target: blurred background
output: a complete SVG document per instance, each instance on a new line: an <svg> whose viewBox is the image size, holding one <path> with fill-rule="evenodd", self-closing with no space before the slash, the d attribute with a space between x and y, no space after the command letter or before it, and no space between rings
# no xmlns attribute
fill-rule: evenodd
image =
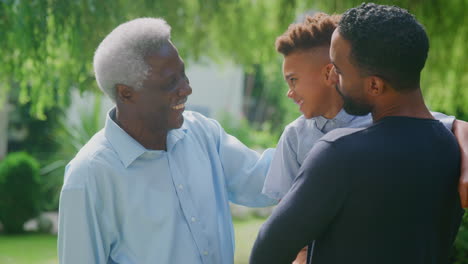
<svg viewBox="0 0 468 264"><path fill-rule="evenodd" d="M137 17L164 17L172 27L172 38L187 66L187 73L193 89L187 108L217 119L225 129L250 147L257 149L275 147L285 125L300 115L295 105L285 96L287 88L281 73L282 56L275 52L274 41L292 23L301 21L307 15L315 12L338 13L360 4L361 0L114 0L0 0L0 263L57 263L56 241L58 197L63 179L64 167L93 134L102 128L105 114L113 104L98 90L93 74L92 63L93 53L102 39L119 24ZM430 54L422 76L422 87L426 101L432 110L454 115L459 119L468 120L468 54L465 49L468 38L468 0L396 0L375 2L400 6L410 10L425 27L430 38ZM233 206L236 235L236 263L247 263L251 247L259 227L269 214L270 209L255 210ZM465 214L465 220L459 232L452 254L451 263L468 264L468 218Z"/></svg>

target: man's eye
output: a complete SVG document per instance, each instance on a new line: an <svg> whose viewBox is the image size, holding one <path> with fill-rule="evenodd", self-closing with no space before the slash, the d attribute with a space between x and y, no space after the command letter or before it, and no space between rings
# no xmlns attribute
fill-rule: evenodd
<svg viewBox="0 0 468 264"><path fill-rule="evenodd" d="M290 81L292 85L295 85L297 81L297 78L290 78Z"/></svg>
<svg viewBox="0 0 468 264"><path fill-rule="evenodd" d="M167 91L169 91L173 89L176 86L177 82L177 78L173 78L164 86L164 90Z"/></svg>

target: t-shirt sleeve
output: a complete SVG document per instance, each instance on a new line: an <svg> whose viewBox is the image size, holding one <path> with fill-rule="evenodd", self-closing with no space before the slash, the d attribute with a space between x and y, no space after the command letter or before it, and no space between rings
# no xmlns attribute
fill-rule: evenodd
<svg viewBox="0 0 468 264"><path fill-rule="evenodd" d="M265 181L262 192L266 195L274 199L278 200L282 199L292 186L294 179L299 171L300 165L297 160L297 136L291 128L286 128L280 139L267 175Z"/></svg>
<svg viewBox="0 0 468 264"><path fill-rule="evenodd" d="M349 192L350 186L346 171L346 159L341 157L340 151L331 143L320 141L309 153L291 189L281 201L270 217L261 228L251 254L250 263L258 264L265 263L291 263L302 248L318 238L329 226L342 207Z"/></svg>

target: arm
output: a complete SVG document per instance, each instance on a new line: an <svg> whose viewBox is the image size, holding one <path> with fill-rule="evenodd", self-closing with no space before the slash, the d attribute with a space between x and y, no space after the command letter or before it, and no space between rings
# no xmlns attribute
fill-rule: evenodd
<svg viewBox="0 0 468 264"><path fill-rule="evenodd" d="M308 247L306 246L299 252L296 258L293 262L292 264L306 264L307 262L307 257Z"/></svg>
<svg viewBox="0 0 468 264"><path fill-rule="evenodd" d="M64 186L60 196L59 215L58 252L59 258L59 262L63 264L84 263L95 264L102 263L107 263L109 248L103 241L103 231L98 223L96 210L92 204L93 199L86 190L84 186L74 186L72 187Z"/></svg>
<svg viewBox="0 0 468 264"><path fill-rule="evenodd" d="M277 148L272 160L271 165L265 180L262 192L266 195L274 199L278 200L282 199L292 186L294 180L299 170L300 166L297 160L297 135L287 126L278 143Z"/></svg>
<svg viewBox="0 0 468 264"><path fill-rule="evenodd" d="M463 121L459 120L455 120L453 127L453 131L456 137L460 147L461 157L461 174L459 184L459 192L461 200L462 206L464 208L468 208L468 122Z"/></svg>
<svg viewBox="0 0 468 264"><path fill-rule="evenodd" d="M268 149L261 154L247 147L236 138L226 133L217 121L210 119L214 131L219 157L222 165L228 191L229 199L231 202L251 207L264 207L276 204L277 200L268 197L262 193L263 184L274 153L274 149Z"/></svg>
<svg viewBox="0 0 468 264"><path fill-rule="evenodd" d="M291 127L287 125L277 145L276 151L273 157L264 185L262 192L266 195L274 199L281 200L291 188L300 168L300 164L298 162L297 152L298 144L298 137L296 131ZM305 264L307 261L307 247L304 247L297 256L293 264Z"/></svg>
<svg viewBox="0 0 468 264"><path fill-rule="evenodd" d="M303 247L315 240L327 229L334 218L340 210L347 196L349 186L347 182L345 161L338 156L339 151L335 151L329 143L319 142L310 152L299 173L289 193L285 196L261 229L254 245L250 260L251 264L274 263L291 263ZM335 165L340 164L344 166Z"/></svg>

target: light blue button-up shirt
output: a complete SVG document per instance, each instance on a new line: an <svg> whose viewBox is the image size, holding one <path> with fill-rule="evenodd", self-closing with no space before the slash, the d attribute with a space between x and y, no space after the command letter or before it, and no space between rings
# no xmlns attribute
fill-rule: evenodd
<svg viewBox="0 0 468 264"><path fill-rule="evenodd" d="M370 126L373 123L371 114L364 116L356 116L350 115L342 109L333 119L327 119L321 116L307 119L303 116L301 116L286 127L278 143L276 152L275 152L272 163L264 184L263 193L272 198L278 200L282 199L291 187L305 158L316 142L325 134L336 128L361 128ZM446 115L436 112L432 112L433 116L444 124L447 128L451 130L455 117Z"/></svg>
<svg viewBox="0 0 468 264"><path fill-rule="evenodd" d="M235 138L225 133L217 122L194 112L185 112L183 127L169 131L167 139L167 151L147 150L124 131L113 121L114 109L107 116L105 127L90 140L67 166L60 199L59 220L59 261L65 264L78 263L82 264L105 263L138 264L153 263L209 263L216 264L233 263L234 249L234 233L228 201L252 207L268 206L277 202L260 193L274 150L267 150L261 155L245 146Z"/></svg>

